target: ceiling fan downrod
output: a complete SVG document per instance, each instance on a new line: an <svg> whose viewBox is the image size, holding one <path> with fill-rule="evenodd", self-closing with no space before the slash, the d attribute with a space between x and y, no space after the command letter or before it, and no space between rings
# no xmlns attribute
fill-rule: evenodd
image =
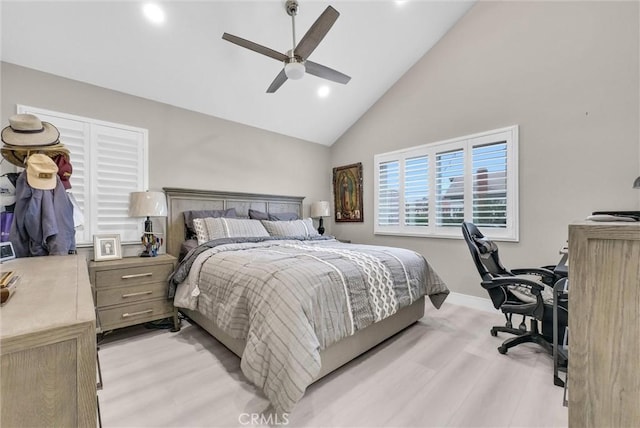
<svg viewBox="0 0 640 428"><path fill-rule="evenodd" d="M297 13L298 9L298 4L297 0L287 0L285 6L288 15L290 15L292 19L292 48L290 52L290 59L295 62L296 33L295 30L295 17Z"/></svg>

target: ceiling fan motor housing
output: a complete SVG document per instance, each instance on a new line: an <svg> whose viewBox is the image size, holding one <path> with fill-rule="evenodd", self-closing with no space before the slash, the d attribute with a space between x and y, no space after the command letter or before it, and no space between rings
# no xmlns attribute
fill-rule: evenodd
<svg viewBox="0 0 640 428"><path fill-rule="evenodd" d="M292 16L297 14L298 10L298 1L296 0L287 0L285 6L287 12L289 16Z"/></svg>

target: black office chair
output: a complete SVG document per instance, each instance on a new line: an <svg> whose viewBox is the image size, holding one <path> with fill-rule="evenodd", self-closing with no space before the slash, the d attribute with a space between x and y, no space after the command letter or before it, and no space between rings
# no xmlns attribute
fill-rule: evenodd
<svg viewBox="0 0 640 428"><path fill-rule="evenodd" d="M477 269L482 279L481 286L487 290L495 308L500 310L505 314L506 322L505 326L494 326L491 330L491 335L496 337L498 332L504 332L517 335L504 341L498 350L501 354L506 354L508 349L522 343L532 342L540 345L551 354L553 353L553 305L545 302L543 296L543 289L548 286L551 293L555 283L560 279L553 271L546 268L531 268L507 270L501 263L498 254L498 247L494 242L486 238L473 223L463 222L462 227L463 235L468 246ZM523 319L518 328L513 328L512 319L513 314L523 315ZM526 317L530 317L530 329L526 330ZM543 322L543 335L539 330L538 321ZM530 275L534 275L540 279L531 278Z"/></svg>

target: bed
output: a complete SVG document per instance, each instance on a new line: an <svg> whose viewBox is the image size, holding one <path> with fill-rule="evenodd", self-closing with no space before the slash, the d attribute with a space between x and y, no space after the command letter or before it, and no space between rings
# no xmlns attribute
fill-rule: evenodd
<svg viewBox="0 0 640 428"><path fill-rule="evenodd" d="M420 254L407 250L342 243L330 237L318 237L314 229L305 237L271 236L271 227L267 236L217 239L206 242L203 236L199 246L191 246L188 255L184 247L187 231L184 214L196 210L234 211L240 219L246 219L250 212L270 216L275 221L263 221L263 225L273 227L302 222L277 223L279 217L293 214L302 219L303 197L165 188L168 208L167 253L183 258L172 278L170 294L179 310L241 358L241 367L247 378L263 390L277 412L290 412L309 385L424 317L425 295L438 309L450 291ZM250 221L223 219L208 219L215 225L239 224ZM336 302L325 297L316 298L309 288L326 290ZM232 309L223 299L232 298L239 306L247 304L243 311ZM255 283L263 278L288 276L286 285L281 278L273 279L270 284ZM385 283L393 298L392 304L382 294ZM263 303L263 295L275 295L276 302ZM367 281L376 283L379 290L365 290ZM303 299L287 301L289 294L304 295ZM319 270L318 277L306 278L309 270ZM242 266L223 274L222 269L229 266ZM238 292L239 284L248 285L247 291ZM324 307L333 315L315 313ZM335 310L344 303L351 311ZM321 333L318 324L329 324ZM270 287L285 287L274 293ZM261 272L268 267L275 272ZM307 261L315 266L307 269Z"/></svg>

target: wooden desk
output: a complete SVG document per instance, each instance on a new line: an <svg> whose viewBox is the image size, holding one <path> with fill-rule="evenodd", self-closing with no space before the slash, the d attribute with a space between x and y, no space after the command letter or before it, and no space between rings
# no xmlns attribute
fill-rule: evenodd
<svg viewBox="0 0 640 428"><path fill-rule="evenodd" d="M25 427L92 427L96 426L96 357L95 314L86 261L83 256L61 256L37 257L15 259L1 264L2 271L12 270L22 276L19 285L9 300L0 310L0 359L1 363L0 400L0 424L3 428L16 426Z"/></svg>
<svg viewBox="0 0 640 428"><path fill-rule="evenodd" d="M583 222L569 225L569 279L570 283L568 392L569 396L569 426L582 428L597 427L640 427L640 223L609 223Z"/></svg>

